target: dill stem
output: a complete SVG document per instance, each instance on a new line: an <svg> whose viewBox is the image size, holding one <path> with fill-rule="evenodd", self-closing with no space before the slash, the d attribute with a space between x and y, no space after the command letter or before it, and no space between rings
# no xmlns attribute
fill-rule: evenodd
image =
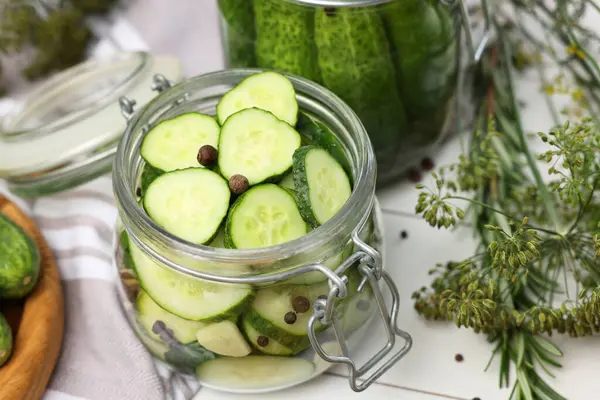
<svg viewBox="0 0 600 400"><path fill-rule="evenodd" d="M528 146L524 132L523 132L520 113L517 102L515 98L513 72L508 62L503 62L507 77L507 87L512 107L515 114L516 128L521 147L534 178L543 204L549 219L556 232L559 232L559 221L555 206L554 201L548 190L546 183L543 180L540 172L537 166L536 161ZM502 36L502 29L496 21L495 25L501 39L502 52L504 60L511 60L511 52L507 42Z"/></svg>

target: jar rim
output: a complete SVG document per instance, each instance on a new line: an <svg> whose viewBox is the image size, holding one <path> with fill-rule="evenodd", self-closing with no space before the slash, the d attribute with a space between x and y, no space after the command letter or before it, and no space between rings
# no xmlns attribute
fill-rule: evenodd
<svg viewBox="0 0 600 400"><path fill-rule="evenodd" d="M308 93L324 101L335 111L337 118L344 121L353 133L353 139L358 150L357 165L353 166L353 190L350 197L337 213L321 226L294 240L272 246L253 249L235 249L217 248L191 243L169 233L152 220L139 205L135 196L136 184L127 173L127 155L133 156L135 143L133 136L138 130L142 129L151 118L167 105L176 103L184 93L193 87L202 88L204 84L210 83L209 87L227 85L232 78L239 79L236 84L244 78L268 70L256 68L243 68L218 71L207 73L184 80L165 90L136 113L127 125L125 132L119 143L113 171L113 189L119 212L128 222L123 221L126 231L133 233L127 223L134 225L137 231L148 233L152 241L156 241L159 247L186 254L192 258L208 260L219 263L230 263L267 264L315 251L338 235L342 226L349 221L352 229L356 229L365 214L369 213L373 207L375 195L376 166L374 153L365 128L355 112L333 92L318 84L296 75L282 72L291 82L297 94ZM274 271L261 270L262 273Z"/></svg>

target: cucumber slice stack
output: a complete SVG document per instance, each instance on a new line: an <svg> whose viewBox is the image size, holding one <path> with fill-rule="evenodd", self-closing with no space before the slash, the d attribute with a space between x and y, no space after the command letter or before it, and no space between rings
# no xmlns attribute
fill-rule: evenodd
<svg viewBox="0 0 600 400"><path fill-rule="evenodd" d="M139 202L152 221L169 235L194 245L230 249L253 249L279 245L302 237L334 217L352 194L351 168L341 143L326 126L298 110L294 87L286 77L276 72L264 72L250 76L229 91L218 103L216 117L194 112L189 112L161 122L148 131L142 142L140 153L145 162L137 195ZM162 342L171 352L167 358L195 367L201 380L208 384L254 389L264 386L293 382L312 373L315 367L309 361L289 358L309 348L308 323L316 300L328 294L328 281L321 273L311 272L272 286L224 285L192 278L173 271L144 252L124 234L129 257L141 288L136 303L140 322L154 342ZM353 247L349 245L322 263L333 270L344 261ZM240 274L251 272L252 266L234 264L221 267L229 270L238 268ZM355 302L349 308L339 304L340 313L356 309ZM209 263L198 259L197 269ZM324 330L326 326L318 325L316 330ZM211 272L219 274L217 265Z"/></svg>

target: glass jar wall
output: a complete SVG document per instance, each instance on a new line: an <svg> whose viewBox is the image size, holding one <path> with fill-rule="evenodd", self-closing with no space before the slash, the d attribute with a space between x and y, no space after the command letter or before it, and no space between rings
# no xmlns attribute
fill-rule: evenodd
<svg viewBox="0 0 600 400"><path fill-rule="evenodd" d="M325 361L319 351L328 356L351 356L369 329L368 322L380 309L392 334L404 337L384 352L395 351L395 358L386 365L386 370L410 348L411 338L393 325L397 316L397 303L392 308L391 317L381 299L381 281L389 285L397 302L397 289L382 269L381 248L381 220L375 194L376 169L373 152L363 127L354 113L333 93L304 79L289 76L295 89L300 109L331 129L348 160L354 185L352 195L338 213L322 225L297 239L274 246L254 249L225 249L222 230L209 245L194 245L168 233L150 219L140 205L139 190L148 167L139 154L141 142L148 129L160 122L180 114L193 111L214 115L216 105L221 96L243 79L258 71L230 70L193 78L166 90L133 117L119 145L113 170L113 185L119 212L115 240L115 262L121 278L118 283L121 303L136 334L152 354L183 372L194 373L205 386L232 392L265 392L292 386L313 378L333 365ZM362 390L367 387L354 382L353 390Z"/></svg>
<svg viewBox="0 0 600 400"><path fill-rule="evenodd" d="M331 7L324 0L219 0L222 34L228 68L256 67L280 70L305 77L332 90L356 112L365 126L374 147L378 166L378 184L382 185L392 181L424 157L442 140L451 127L458 82L460 17L456 6L437 0L390 0L386 1L358 0L339 1L337 8Z"/></svg>

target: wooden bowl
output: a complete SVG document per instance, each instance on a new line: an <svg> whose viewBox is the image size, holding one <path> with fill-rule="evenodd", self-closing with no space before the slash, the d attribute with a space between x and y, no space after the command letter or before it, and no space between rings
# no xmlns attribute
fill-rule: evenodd
<svg viewBox="0 0 600 400"><path fill-rule="evenodd" d="M64 300L60 276L53 255L35 222L11 201L0 195L0 212L22 227L36 242L40 251L41 261L41 268L39 280L35 288L26 298L15 301L2 301L0 308L8 320L12 328L14 345L12 355L6 364L0 368L0 400L39 400L43 396L58 358L62 344L64 325Z"/></svg>

